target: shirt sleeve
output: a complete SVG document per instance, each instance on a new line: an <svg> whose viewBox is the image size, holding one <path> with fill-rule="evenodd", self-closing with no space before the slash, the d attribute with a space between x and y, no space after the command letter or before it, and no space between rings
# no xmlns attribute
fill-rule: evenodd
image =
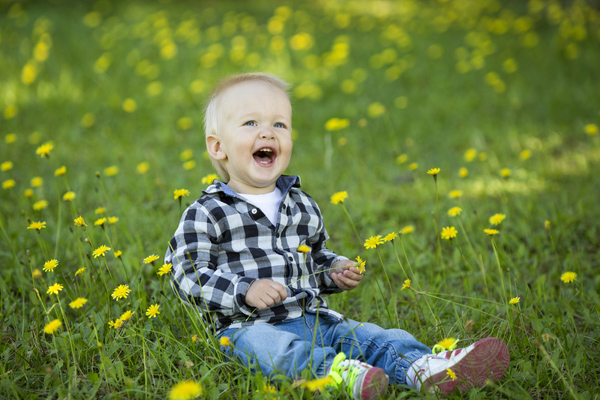
<svg viewBox="0 0 600 400"><path fill-rule="evenodd" d="M232 316L238 314L251 315L254 309L245 303L245 297L249 287L255 279L245 277L229 272L226 265L218 265L219 245L221 234L221 230L211 217L206 208L195 203L184 212L177 229L169 244L165 258L165 262L173 264L172 286L177 295L186 303L194 305L202 310L210 313L217 312L225 316Z"/></svg>

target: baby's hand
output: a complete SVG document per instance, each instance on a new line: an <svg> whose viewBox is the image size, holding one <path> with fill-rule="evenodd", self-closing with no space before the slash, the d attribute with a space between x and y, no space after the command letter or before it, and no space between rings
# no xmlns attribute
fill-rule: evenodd
<svg viewBox="0 0 600 400"><path fill-rule="evenodd" d="M337 286L345 290L351 290L357 287L363 278L363 275L359 273L357 267L350 267L357 263L350 260L341 260L334 263L330 272L330 276Z"/></svg>
<svg viewBox="0 0 600 400"><path fill-rule="evenodd" d="M265 310L283 301L287 298L287 292L285 287L278 283L268 279L261 279L253 282L250 286L246 294L245 301L249 306L258 308L260 310Z"/></svg>

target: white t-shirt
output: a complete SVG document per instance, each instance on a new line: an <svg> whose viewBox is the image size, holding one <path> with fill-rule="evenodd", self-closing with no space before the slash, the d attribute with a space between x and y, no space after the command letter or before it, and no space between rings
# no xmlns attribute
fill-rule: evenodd
<svg viewBox="0 0 600 400"><path fill-rule="evenodd" d="M279 188L274 188L276 189L272 192L264 194L253 195L249 194L238 194L247 200L251 203L258 207L268 218L275 227L277 223L277 216L280 203L283 197L283 194Z"/></svg>

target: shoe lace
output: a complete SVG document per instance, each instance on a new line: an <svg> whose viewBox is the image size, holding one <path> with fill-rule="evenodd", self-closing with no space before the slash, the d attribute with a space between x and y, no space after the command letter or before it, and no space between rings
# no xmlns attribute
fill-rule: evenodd
<svg viewBox="0 0 600 400"><path fill-rule="evenodd" d="M346 359L346 355L342 351L334 358L332 366L328 375L329 378L330 376L338 387L343 385L345 380L347 384L346 390L351 396L354 385L359 373L359 368L353 365L349 364L342 366L339 365ZM344 379L342 375L346 371L346 379Z"/></svg>

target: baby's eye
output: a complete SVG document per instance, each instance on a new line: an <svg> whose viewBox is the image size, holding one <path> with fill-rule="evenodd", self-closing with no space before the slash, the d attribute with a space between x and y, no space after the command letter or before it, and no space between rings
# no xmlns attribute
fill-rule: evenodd
<svg viewBox="0 0 600 400"><path fill-rule="evenodd" d="M244 123L244 125L251 126L257 126L256 122L254 121L248 121Z"/></svg>
<svg viewBox="0 0 600 400"><path fill-rule="evenodd" d="M285 125L282 123L276 123L275 122L274 127L279 128L285 128Z"/></svg>

